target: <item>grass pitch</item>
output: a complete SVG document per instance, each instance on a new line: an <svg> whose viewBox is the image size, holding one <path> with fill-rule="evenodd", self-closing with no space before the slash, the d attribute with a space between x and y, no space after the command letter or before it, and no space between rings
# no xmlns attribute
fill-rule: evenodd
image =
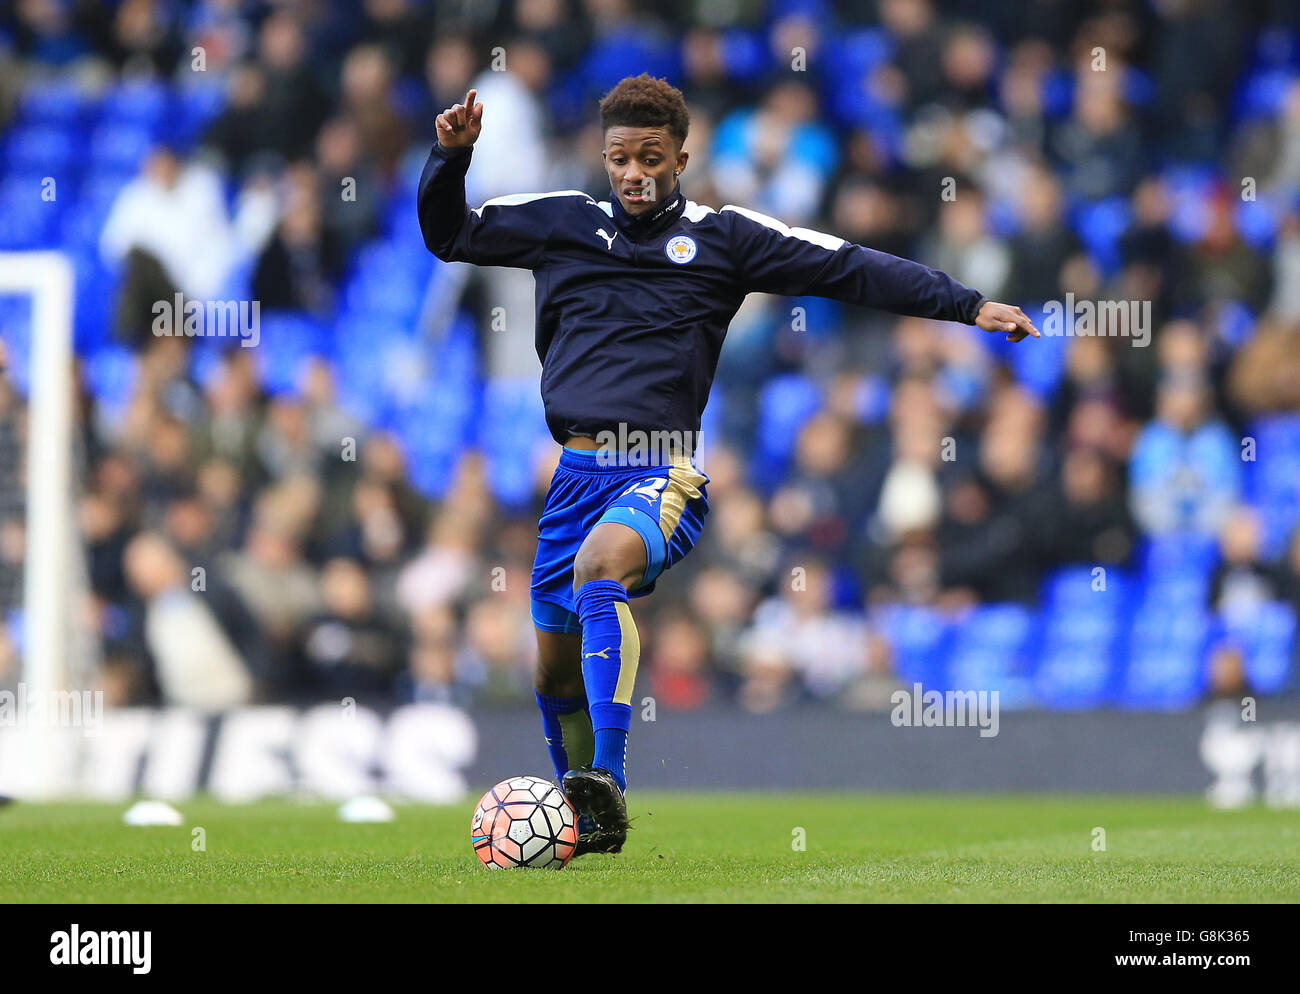
<svg viewBox="0 0 1300 994"><path fill-rule="evenodd" d="M477 863L467 833L472 800L453 807L399 806L393 824L341 824L332 805L271 801L238 807L198 799L178 805L186 819L183 827L129 828L120 821L127 804L17 804L0 809L0 903L203 902L1294 902L1300 900L1300 811L1215 811L1196 800L1152 798L920 797L841 795L632 794L628 800L634 828L624 855L575 859L564 871L488 871ZM193 849L194 827L202 827L207 851ZM1105 829L1105 851L1094 850L1095 829ZM801 828L806 850L795 849Z"/></svg>

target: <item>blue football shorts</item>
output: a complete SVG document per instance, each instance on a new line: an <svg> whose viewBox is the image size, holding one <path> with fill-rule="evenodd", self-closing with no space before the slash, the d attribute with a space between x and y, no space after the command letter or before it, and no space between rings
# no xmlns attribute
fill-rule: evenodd
<svg viewBox="0 0 1300 994"><path fill-rule="evenodd" d="M689 456L677 456L669 466L601 465L610 454L565 447L547 494L539 524L538 546L531 578L531 601L533 622L542 631L580 633L573 589L573 566L580 545L598 523L613 522L630 527L640 535L645 546L647 565L642 581L631 592L631 596L643 596L653 591L657 577L684 557L698 540L707 511L707 476L698 470Z"/></svg>

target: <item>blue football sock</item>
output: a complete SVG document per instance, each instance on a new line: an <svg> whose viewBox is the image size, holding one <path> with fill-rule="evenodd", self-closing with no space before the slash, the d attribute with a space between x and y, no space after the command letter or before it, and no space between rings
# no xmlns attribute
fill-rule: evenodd
<svg viewBox="0 0 1300 994"><path fill-rule="evenodd" d="M542 715L544 733L557 778L561 778L569 769L592 764L594 755L593 734L585 698L549 697L536 692L536 699Z"/></svg>
<svg viewBox="0 0 1300 994"><path fill-rule="evenodd" d="M604 728L595 732L595 759L592 765L609 770L622 791L626 791L626 745L629 732L625 729L613 728Z"/></svg>
<svg viewBox="0 0 1300 994"><path fill-rule="evenodd" d="M609 770L621 789L626 789L626 741L630 723L633 686L639 659L639 637L629 608L627 592L620 583L610 580L594 580L583 584L576 593L576 604L582 627L582 667L595 741L594 765Z"/></svg>

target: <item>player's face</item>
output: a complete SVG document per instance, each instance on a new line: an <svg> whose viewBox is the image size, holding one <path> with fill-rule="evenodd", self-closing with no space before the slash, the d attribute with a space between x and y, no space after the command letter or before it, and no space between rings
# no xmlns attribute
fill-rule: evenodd
<svg viewBox="0 0 1300 994"><path fill-rule="evenodd" d="M678 148L675 141L664 128L622 127L610 127L605 134L604 160L612 188L626 211L635 216L651 210L665 199L677 185L674 173L685 169L688 154Z"/></svg>

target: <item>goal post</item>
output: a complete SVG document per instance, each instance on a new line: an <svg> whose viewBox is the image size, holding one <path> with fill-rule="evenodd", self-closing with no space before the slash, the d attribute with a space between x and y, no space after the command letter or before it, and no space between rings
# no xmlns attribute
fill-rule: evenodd
<svg viewBox="0 0 1300 994"><path fill-rule="evenodd" d="M68 257L58 252L0 253L0 294L28 295L31 300L29 386L27 418L25 501L25 530L22 585L23 630L20 678L27 698L48 697L67 689L74 670L69 658L74 649L72 634L80 604L73 562L78 546L73 537L75 526L73 495L73 401L72 390L74 274ZM55 788L55 762L41 744L29 739L38 754L31 757L45 769L30 771L30 781L38 790Z"/></svg>

